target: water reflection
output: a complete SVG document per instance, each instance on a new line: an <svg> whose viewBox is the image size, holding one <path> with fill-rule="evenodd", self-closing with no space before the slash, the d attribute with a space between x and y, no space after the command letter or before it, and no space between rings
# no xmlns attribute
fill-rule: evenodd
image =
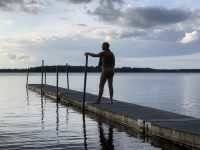
<svg viewBox="0 0 200 150"><path fill-rule="evenodd" d="M26 88L26 92L27 100L27 106L29 106L29 92L28 88Z"/></svg>
<svg viewBox="0 0 200 150"><path fill-rule="evenodd" d="M41 94L41 122L42 128L43 130L45 125L44 122L44 109L43 96Z"/></svg>
<svg viewBox="0 0 200 150"><path fill-rule="evenodd" d="M151 143L151 142L147 133L149 131L147 130L145 131L144 129L141 137L142 138L144 143Z"/></svg>
<svg viewBox="0 0 200 150"><path fill-rule="evenodd" d="M98 122L99 139L99 140L101 148L101 150L114 150L113 139L113 129L110 125L108 131L108 135L107 137L104 131L104 128L102 124L102 122ZM85 119L85 115L81 115L83 116L83 128L84 144L84 149L87 150L88 150L87 136L86 123Z"/></svg>
<svg viewBox="0 0 200 150"><path fill-rule="evenodd" d="M68 106L66 106L66 124L67 124L69 119L69 115Z"/></svg>
<svg viewBox="0 0 200 150"><path fill-rule="evenodd" d="M60 133L58 132L59 130L59 107L57 102L56 107L56 127L57 135Z"/></svg>
<svg viewBox="0 0 200 150"><path fill-rule="evenodd" d="M99 139L101 146L101 150L114 150L113 139L113 128L110 126L109 125L108 134L108 138L106 138L103 127L101 122L98 122L99 135Z"/></svg>
<svg viewBox="0 0 200 150"><path fill-rule="evenodd" d="M84 146L85 150L89 149L87 147L87 140L86 127L85 118L85 114L83 114L83 128L84 142Z"/></svg>

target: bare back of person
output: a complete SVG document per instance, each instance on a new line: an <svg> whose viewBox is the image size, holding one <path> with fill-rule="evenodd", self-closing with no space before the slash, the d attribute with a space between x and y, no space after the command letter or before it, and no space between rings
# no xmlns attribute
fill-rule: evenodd
<svg viewBox="0 0 200 150"><path fill-rule="evenodd" d="M111 49L105 49L102 53L101 51L101 56L100 56L102 63L102 67L101 65L102 70L101 77L100 76L99 92L99 97L97 101L97 103L100 103L100 100L103 93L104 86L107 80L108 80L108 84L110 96L110 103L112 103L113 93L113 82L114 70L115 62L115 58L114 54L109 50Z"/></svg>
<svg viewBox="0 0 200 150"><path fill-rule="evenodd" d="M100 103L101 98L103 94L104 86L107 80L108 80L108 84L110 96L110 103L112 103L113 95L113 81L114 71L115 61L115 57L114 55L109 48L109 44L108 42L104 42L102 45L102 49L103 51L97 54L88 52L85 53L85 55L88 55L94 57L100 57L100 65L102 69L101 78L100 76L99 91L99 95L97 100L96 103Z"/></svg>
<svg viewBox="0 0 200 150"><path fill-rule="evenodd" d="M102 58L102 68L110 68L110 69L114 68L115 64L115 58L113 53L108 49L109 50L106 50L100 53L102 53L101 60Z"/></svg>

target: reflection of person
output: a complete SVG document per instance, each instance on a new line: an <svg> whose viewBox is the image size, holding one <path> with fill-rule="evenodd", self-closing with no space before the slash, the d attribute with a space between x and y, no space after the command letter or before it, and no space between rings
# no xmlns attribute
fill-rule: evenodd
<svg viewBox="0 0 200 150"><path fill-rule="evenodd" d="M102 147L102 150L114 150L113 139L113 130L110 126L109 128L109 131L107 139L106 140L106 135L105 137L103 127L101 123L98 124L99 129L99 133L100 143Z"/></svg>
<svg viewBox="0 0 200 150"><path fill-rule="evenodd" d="M108 42L104 42L102 45L102 49L103 51L97 54L92 53L88 52L85 53L85 55L88 55L92 57L100 57L100 61L99 65L100 65L102 69L101 78L100 76L99 90L99 94L98 98L96 102L97 104L100 103L101 98L103 93L104 86L106 81L108 80L108 84L110 96L110 103L112 103L113 95L113 81L114 71L115 61L115 57L114 55L109 48L110 46Z"/></svg>

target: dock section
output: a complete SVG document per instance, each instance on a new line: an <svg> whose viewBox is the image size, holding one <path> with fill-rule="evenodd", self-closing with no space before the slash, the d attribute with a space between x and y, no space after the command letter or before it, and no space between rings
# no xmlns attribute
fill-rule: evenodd
<svg viewBox="0 0 200 150"><path fill-rule="evenodd" d="M149 136L155 136L160 137L166 139L183 146L193 149L200 149L200 119L199 119L170 112L133 104L119 101L117 100L113 100L113 104L109 104L109 100L103 97L100 104L94 104L97 98L95 94L86 93L85 106L86 110L105 117L115 121L131 127ZM72 90L68 90L64 88L58 88L59 101L64 104L70 104L82 108L82 104L83 92ZM40 84L27 84L28 88L35 91L39 93L43 92L43 94L50 97L55 99L57 95L57 90L56 86L47 85L43 85L43 91Z"/></svg>

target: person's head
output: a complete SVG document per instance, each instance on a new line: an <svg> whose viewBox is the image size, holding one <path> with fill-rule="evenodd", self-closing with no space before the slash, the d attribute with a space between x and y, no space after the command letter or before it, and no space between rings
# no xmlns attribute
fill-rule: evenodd
<svg viewBox="0 0 200 150"><path fill-rule="evenodd" d="M102 50L109 50L109 48L110 46L108 42L104 42L102 45Z"/></svg>

